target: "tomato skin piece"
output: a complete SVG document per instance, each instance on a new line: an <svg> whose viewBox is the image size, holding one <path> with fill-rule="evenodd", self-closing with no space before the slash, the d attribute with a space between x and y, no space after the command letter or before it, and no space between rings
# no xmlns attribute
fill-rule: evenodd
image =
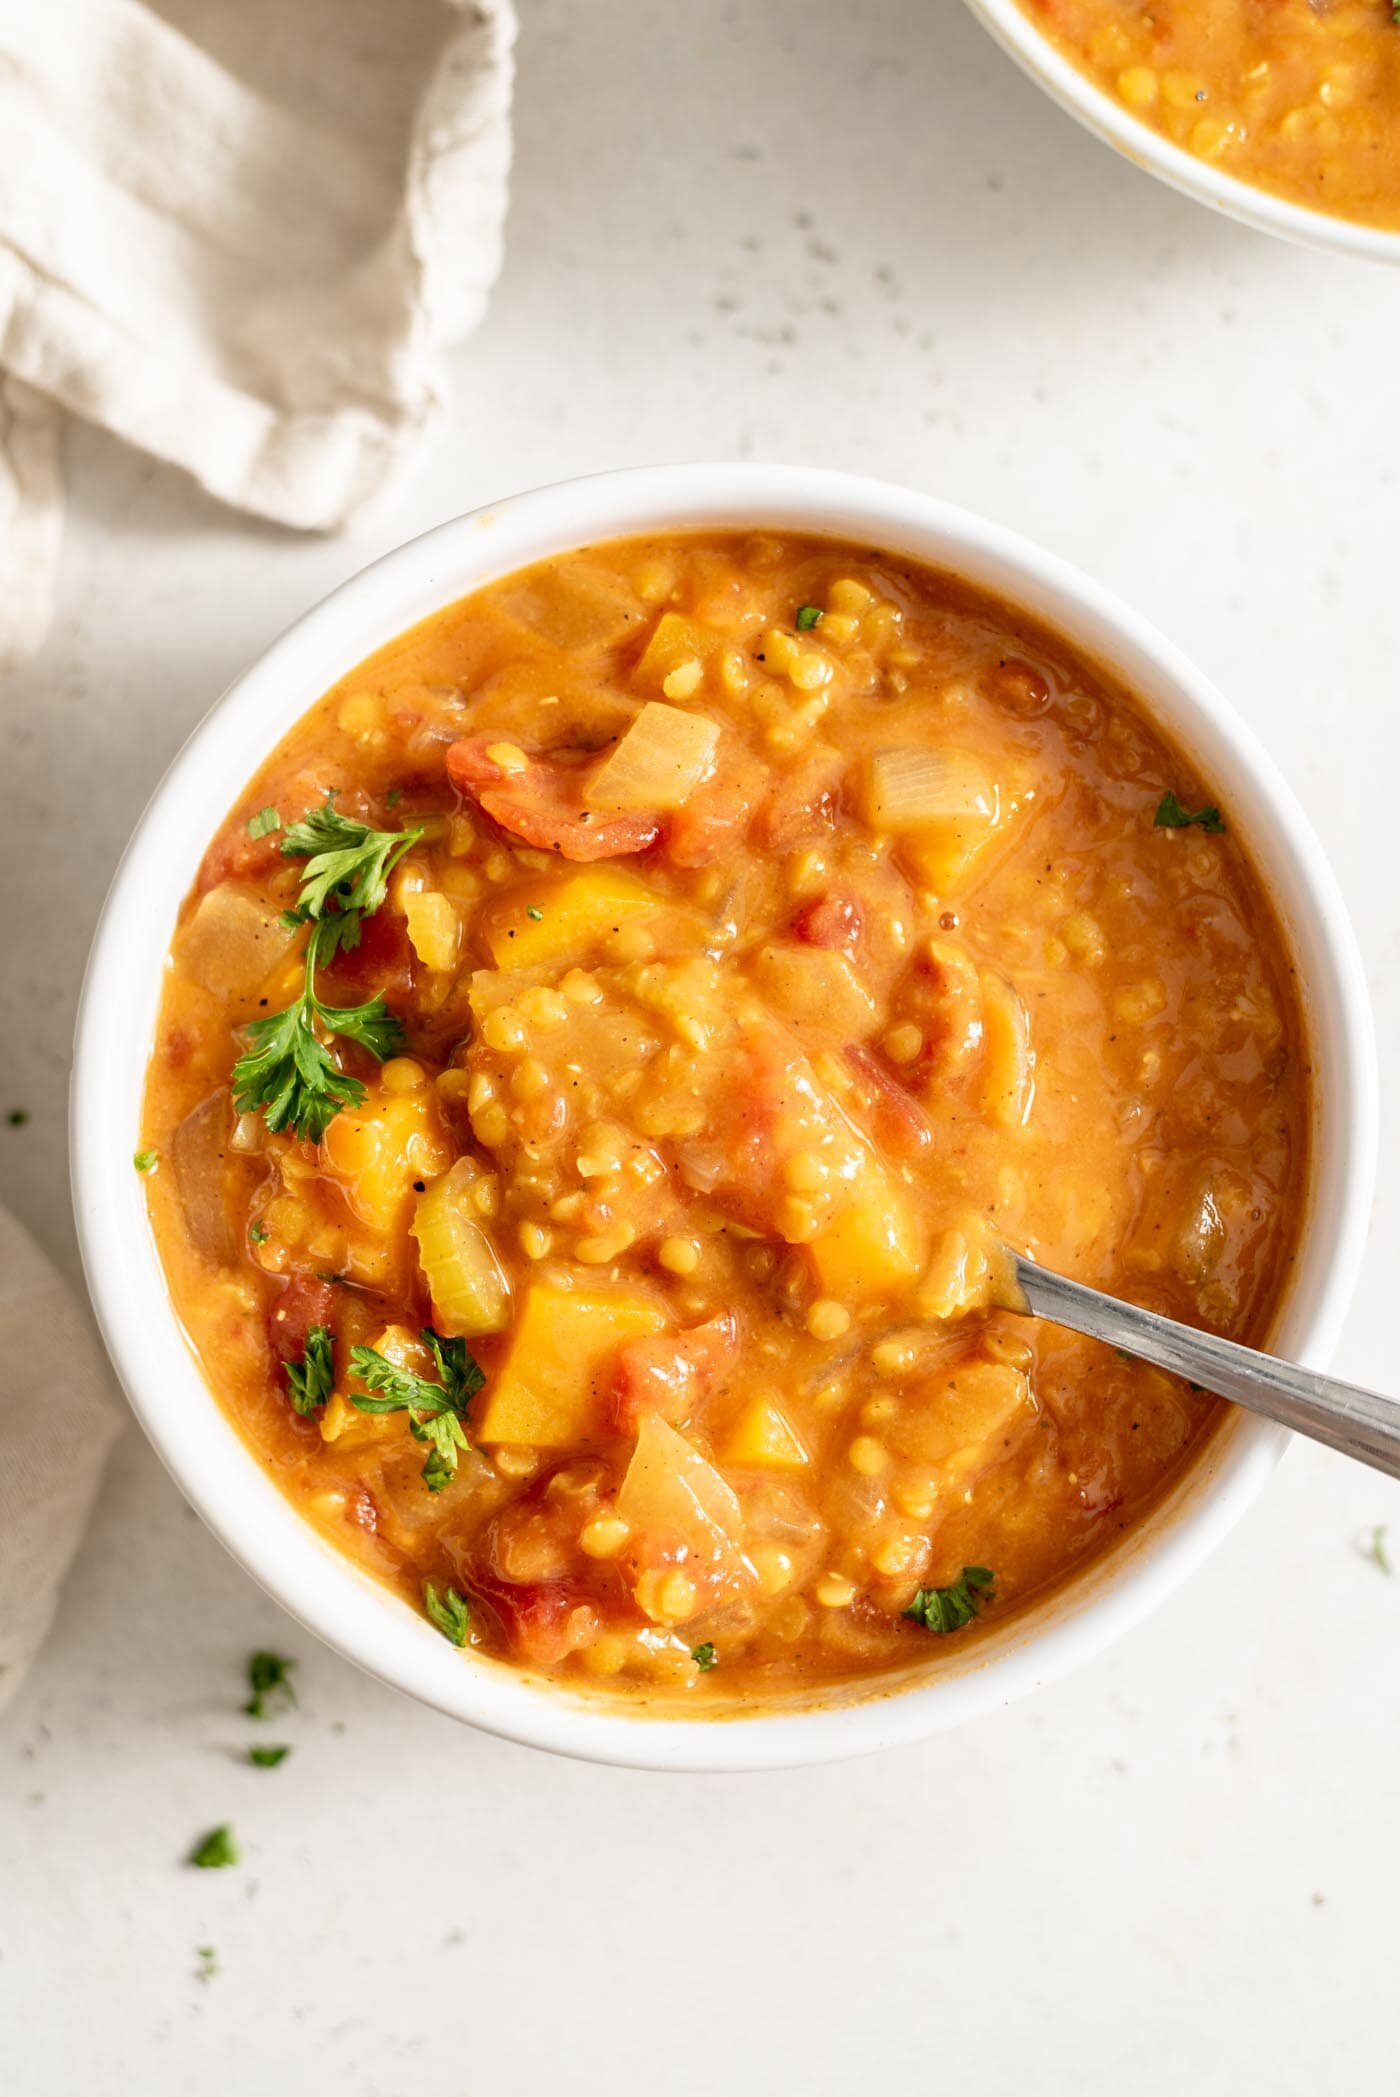
<svg viewBox="0 0 1400 2097"><path fill-rule="evenodd" d="M583 769L533 757L522 771L508 772L487 754L497 738L460 739L446 750L448 781L501 828L533 848L556 851L569 860L581 863L631 855L646 850L661 837L661 815L643 811L604 816L583 807Z"/></svg>
<svg viewBox="0 0 1400 2097"><path fill-rule="evenodd" d="M329 1326L337 1295L336 1284L317 1277L299 1274L285 1284L268 1314L267 1331L271 1350L278 1363L299 1362L304 1355L308 1336L313 1326Z"/></svg>
<svg viewBox="0 0 1400 2097"><path fill-rule="evenodd" d="M515 1583L476 1567L467 1578L472 1601L479 1601L495 1616L513 1655L528 1665L551 1668L591 1638L599 1623L593 1599L583 1585L567 1578ZM577 1613L586 1610L586 1619Z"/></svg>
<svg viewBox="0 0 1400 2097"><path fill-rule="evenodd" d="M763 782L754 768L746 763L735 766L701 786L668 818L663 854L674 865L685 868L710 865L746 838Z"/></svg>
<svg viewBox="0 0 1400 2097"><path fill-rule="evenodd" d="M863 914L855 898L833 893L815 898L802 906L792 918L790 928L795 938L814 947L842 951L852 958L858 949L863 929Z"/></svg>
<svg viewBox="0 0 1400 2097"><path fill-rule="evenodd" d="M620 1434L635 1434L645 1413L656 1412L672 1426L693 1417L715 1386L737 1350L737 1322L732 1313L723 1313L699 1326L684 1331L629 1341L619 1351L606 1409L609 1424Z"/></svg>
<svg viewBox="0 0 1400 2097"><path fill-rule="evenodd" d="M391 999L413 993L417 960L408 937L406 921L396 910L385 906L363 921L358 945L339 951L318 977L318 990L325 1002L357 1002L377 994Z"/></svg>
<svg viewBox="0 0 1400 2097"><path fill-rule="evenodd" d="M909 1159L917 1159L929 1149L933 1141L933 1126L920 1103L868 1048L859 1044L850 1044L845 1051L845 1060L866 1084L872 1096L873 1135L878 1146L891 1154Z"/></svg>

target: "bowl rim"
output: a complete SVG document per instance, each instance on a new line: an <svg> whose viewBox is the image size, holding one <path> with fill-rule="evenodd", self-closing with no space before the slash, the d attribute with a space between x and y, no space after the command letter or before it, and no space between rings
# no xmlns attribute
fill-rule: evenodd
<svg viewBox="0 0 1400 2097"><path fill-rule="evenodd" d="M1179 191L1240 222L1293 243L1395 265L1400 263L1400 231L1340 217L1283 198L1208 164L1166 138L1117 103L1102 87L1061 53L1016 0L965 0L966 5L1021 68L1080 123L1137 165Z"/></svg>
<svg viewBox="0 0 1400 2097"><path fill-rule="evenodd" d="M644 532L763 527L827 534L937 565L1006 597L1109 666L1246 816L1244 831L1293 944L1309 1006L1318 1112L1310 1216L1327 1227L1306 1232L1279 1325L1279 1343L1315 1367L1328 1360L1352 1294L1365 1240L1376 1149L1376 1057L1361 961L1339 889L1299 804L1263 749L1208 681L1155 628L1088 576L999 524L909 488L818 468L702 463L634 468L546 485L441 524L375 561L294 622L224 693L196 727L157 785L117 867L93 940L77 1016L69 1119L73 1199L82 1260L99 1326L136 1415L177 1485L234 1557L305 1628L377 1678L483 1731L582 1759L657 1770L734 1771L812 1764L914 1740L988 1711L1082 1663L1149 1612L1201 1563L1258 1494L1290 1437L1245 1413L1226 1420L1170 1493L1121 1546L939 1668L744 1717L700 1718L575 1696L504 1665L458 1654L407 1604L323 1539L284 1497L218 1405L190 1353L165 1285L133 1160L142 1090L174 917L215 827L270 748L324 691L397 633L491 580L570 548Z"/></svg>

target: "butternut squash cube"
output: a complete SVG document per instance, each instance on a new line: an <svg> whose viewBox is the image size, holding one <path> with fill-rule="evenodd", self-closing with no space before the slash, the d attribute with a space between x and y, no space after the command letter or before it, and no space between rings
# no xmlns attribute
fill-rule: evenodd
<svg viewBox="0 0 1400 2097"><path fill-rule="evenodd" d="M718 629L693 618L674 612L666 612L660 617L636 669L637 679L660 685L667 676L687 663L696 660L705 663L726 645L726 635Z"/></svg>
<svg viewBox="0 0 1400 2097"><path fill-rule="evenodd" d="M664 909L666 901L633 874L604 865L562 880L546 878L513 887L483 914L487 946L498 969L517 969L582 960L616 928Z"/></svg>
<svg viewBox="0 0 1400 2097"><path fill-rule="evenodd" d="M603 1378L617 1349L628 1340L655 1334L668 1322L656 1298L642 1291L601 1285L584 1289L566 1289L540 1281L529 1286L502 1367L491 1383L476 1438L482 1442L538 1447L567 1447L588 1433L597 1423Z"/></svg>
<svg viewBox="0 0 1400 2097"><path fill-rule="evenodd" d="M922 1263L920 1236L908 1203L873 1157L865 1161L859 1178L845 1188L831 1220L809 1243L822 1293L836 1299L897 1293L918 1276Z"/></svg>
<svg viewBox="0 0 1400 2097"><path fill-rule="evenodd" d="M747 1405L732 1426L723 1446L722 1454L726 1463L780 1470L801 1470L809 1464L809 1456L795 1430L777 1404L770 1399L758 1398Z"/></svg>

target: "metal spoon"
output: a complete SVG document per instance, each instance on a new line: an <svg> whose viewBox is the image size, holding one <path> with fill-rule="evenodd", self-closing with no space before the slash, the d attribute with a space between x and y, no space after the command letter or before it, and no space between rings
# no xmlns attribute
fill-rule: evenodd
<svg viewBox="0 0 1400 2097"><path fill-rule="evenodd" d="M1001 1307L1041 1317L1106 1343L1389 1474L1400 1478L1400 1403L1132 1305L1053 1273L1008 1249L1015 1285L998 1288L997 1301Z"/></svg>

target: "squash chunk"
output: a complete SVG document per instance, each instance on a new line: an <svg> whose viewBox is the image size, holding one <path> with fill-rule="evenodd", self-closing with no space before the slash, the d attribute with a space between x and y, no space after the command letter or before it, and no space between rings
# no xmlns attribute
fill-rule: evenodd
<svg viewBox="0 0 1400 2097"><path fill-rule="evenodd" d="M910 1207L876 1160L865 1159L859 1178L843 1192L830 1224L812 1239L809 1247L822 1291L836 1299L884 1294L906 1287L919 1273L922 1259L920 1239Z"/></svg>
<svg viewBox="0 0 1400 2097"><path fill-rule="evenodd" d="M571 1290L537 1282L528 1289L504 1363L492 1383L477 1434L479 1441L539 1447L567 1447L589 1433L601 1417L606 1369L617 1349L627 1341L659 1332L666 1322L664 1313L652 1295L616 1286Z"/></svg>
<svg viewBox="0 0 1400 2097"><path fill-rule="evenodd" d="M734 1423L725 1441L722 1453L726 1463L781 1470L802 1470L811 1460L796 1432L778 1405L770 1399L759 1398L747 1405Z"/></svg>
<svg viewBox="0 0 1400 2097"><path fill-rule="evenodd" d="M726 645L726 634L700 621L675 612L666 612L659 619L647 646L636 667L638 679L659 684L674 671L693 661L706 662Z"/></svg>
<svg viewBox="0 0 1400 2097"><path fill-rule="evenodd" d="M485 913L485 939L496 967L514 969L573 962L583 958L619 926L664 909L666 900L633 875L606 865L562 880L544 879L514 887Z"/></svg>

